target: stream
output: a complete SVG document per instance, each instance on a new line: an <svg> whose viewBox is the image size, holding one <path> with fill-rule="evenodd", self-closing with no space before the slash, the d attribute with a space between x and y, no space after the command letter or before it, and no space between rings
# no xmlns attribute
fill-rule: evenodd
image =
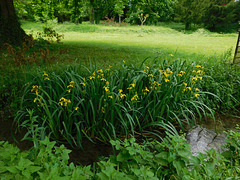
<svg viewBox="0 0 240 180"><path fill-rule="evenodd" d="M204 151L209 150L213 148L221 152L221 146L226 142L225 140L226 136L224 132L225 131L231 130L235 130L236 125L239 124L240 126L240 117L233 117L229 115L224 115L216 114L215 117L215 121L212 119L208 118L202 122L198 122L199 125L198 125L194 127L187 133L186 138L191 147L191 151L194 156L197 156L199 152L204 153Z"/></svg>

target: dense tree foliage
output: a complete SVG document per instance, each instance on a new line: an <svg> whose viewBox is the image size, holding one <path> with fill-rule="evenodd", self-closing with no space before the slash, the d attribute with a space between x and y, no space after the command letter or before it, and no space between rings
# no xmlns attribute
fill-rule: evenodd
<svg viewBox="0 0 240 180"><path fill-rule="evenodd" d="M185 24L185 29L189 29L191 24L194 20L194 0L179 0L177 5L176 8L176 14L178 19Z"/></svg>
<svg viewBox="0 0 240 180"><path fill-rule="evenodd" d="M203 20L204 26L209 29L212 30L217 30L221 26L225 24L229 24L234 23L240 21L240 2L228 1L224 0L218 1L220 0L205 0L208 4L208 6L204 9L206 9L205 16Z"/></svg>
<svg viewBox="0 0 240 180"><path fill-rule="evenodd" d="M120 22L122 17L131 19L128 21L134 24L138 23L138 14L142 13L150 15L149 19L150 23L155 23L159 21L164 21L173 19L174 10L173 9L175 0L111 0L60 0L25 0L23 1L16 1L15 4L18 16L22 18L36 20L44 22L50 19L58 19L58 22L69 21L78 22L83 18L90 21L92 23L98 23L107 16L108 18L113 17L117 17Z"/></svg>
<svg viewBox="0 0 240 180"><path fill-rule="evenodd" d="M203 24L205 28L212 30L216 30L220 26L233 23L237 23L240 19L240 3L239 1L225 0L179 0L177 1L175 15L176 13L176 20L177 20L184 23L186 29L189 29L191 24Z"/></svg>
<svg viewBox="0 0 240 180"><path fill-rule="evenodd" d="M141 24L139 17L140 13L149 14L146 24L155 24L162 21L179 21L184 23L186 29L191 28L191 24L200 24L213 31L223 24L235 23L240 20L240 1L230 0L24 0L22 1L16 0L15 3L17 14L20 18L40 21L44 22L55 19L60 23L66 21L71 21L77 24L87 20L94 24L98 24L102 20L109 18L113 18L120 23L121 23L123 19L130 24Z"/></svg>
<svg viewBox="0 0 240 180"><path fill-rule="evenodd" d="M240 1L232 0L20 0L14 1L14 7L13 4L13 0L0 0L0 44L7 42L13 44L19 44L25 35L25 34L17 20L16 15L22 19L34 20L43 22L47 22L49 20L56 20L60 23L66 21L71 21L77 24L81 23L83 21L89 21L93 24L99 24L101 19L112 18L121 23L123 19L130 24L141 24L139 17L140 14L149 14L146 24L155 24L161 21L179 21L184 23L186 30L190 28L192 24L199 24L211 30L218 30L222 25L237 23L240 19Z"/></svg>

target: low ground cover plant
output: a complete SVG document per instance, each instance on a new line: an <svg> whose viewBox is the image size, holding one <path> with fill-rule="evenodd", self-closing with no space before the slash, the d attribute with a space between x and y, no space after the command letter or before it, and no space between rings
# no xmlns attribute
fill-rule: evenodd
<svg viewBox="0 0 240 180"><path fill-rule="evenodd" d="M66 149L63 144L60 147L56 146L56 142L51 141L47 138L39 142L38 148L34 148L30 151L26 151L22 152L16 147L3 141L0 142L0 175L2 179L89 179L118 179L122 178L127 179L187 179L185 180L194 179L240 179L240 165L239 144L240 135L239 128L235 131L231 131L227 132L227 142L225 146L225 151L221 154L213 149L208 151L204 154L200 154L197 156L192 156L190 150L190 146L186 143L186 139L182 136L174 136L168 133L162 142L155 141L147 141L141 144L136 143L135 138L126 139L123 141L118 140L114 141L112 139L111 143L119 153L111 156L105 160L97 162L97 166L77 166L72 163L68 164L70 150Z"/></svg>
<svg viewBox="0 0 240 180"><path fill-rule="evenodd" d="M19 126L26 127L30 130L26 136L31 135L35 138L43 139L46 135L57 140L66 140L72 145L81 146L82 140L85 136L91 140L98 139L104 141L108 141L113 138L122 137L127 137L131 134L147 132L154 133L158 132L162 128L169 129L168 123L178 124L183 130L188 126L195 124L196 113L200 117L210 113L213 117L213 112L205 104L202 99L206 95L199 87L199 82L203 80L204 76L204 67L197 63L192 63L186 67L185 62L177 60L171 63L167 61L163 61L159 64L154 64L150 66L143 65L139 67L127 66L124 61L121 68L113 71L111 66L105 69L87 69L87 73L78 72L72 68L58 75L54 73L50 74L40 70L38 74L33 77L32 80L25 85L21 99L21 104L16 116L15 121ZM174 128L169 128L172 133Z"/></svg>

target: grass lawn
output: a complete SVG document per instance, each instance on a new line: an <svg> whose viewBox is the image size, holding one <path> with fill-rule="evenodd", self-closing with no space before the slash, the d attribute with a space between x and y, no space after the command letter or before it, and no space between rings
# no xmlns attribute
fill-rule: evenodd
<svg viewBox="0 0 240 180"><path fill-rule="evenodd" d="M49 26L56 30L60 34L64 34L64 39L62 44L55 44L49 47L51 51L54 55L58 55L61 50L65 49L67 52L58 57L58 61L68 62L77 59L82 62L87 62L90 60L100 65L116 64L124 60L128 63L140 63L146 58L154 59L155 57L159 57L162 59L174 59L179 58L183 60L196 61L200 60L213 59L214 61L229 51L233 54L237 38L237 34L222 34L210 32L203 29L199 29L195 31L191 31L185 32L180 24L169 23L162 26L144 26L143 36L140 36L140 26L125 26L121 27L98 25L91 25L86 23L78 25L67 23L63 24L50 24ZM23 22L22 25L23 29L28 33L36 34L37 31L41 31L44 24L28 22ZM172 57L168 56L171 54L175 55Z"/></svg>

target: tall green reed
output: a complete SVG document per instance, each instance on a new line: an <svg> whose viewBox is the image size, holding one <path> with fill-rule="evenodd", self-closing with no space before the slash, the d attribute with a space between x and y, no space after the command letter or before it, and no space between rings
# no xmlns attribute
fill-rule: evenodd
<svg viewBox="0 0 240 180"><path fill-rule="evenodd" d="M68 144L81 146L83 138L96 139L104 141L108 141L113 138L128 137L137 133L151 132L149 133L157 134L163 127L174 134L177 131L169 123L179 126L184 130L189 126L195 124L196 114L200 117L209 113L213 116L213 111L203 103L202 98L206 93L200 90L199 85L200 81L203 81L204 67L198 64L194 63L187 65L182 61L176 61L170 63L167 61L163 61L159 64L154 64L150 66L142 65L141 67L127 66L123 60L122 66L118 69L114 71L110 65L104 69L97 69L91 68L83 73L79 73L75 68L70 68L62 74L48 73L40 71L34 76L33 80L26 85L23 92L20 109L17 114L15 120L19 125L24 124L30 126L29 121L26 117L27 113L26 109L33 109L34 116L38 120L33 122L39 126L43 126L47 136L62 141L68 140Z"/></svg>
<svg viewBox="0 0 240 180"><path fill-rule="evenodd" d="M225 112L229 112L229 110L234 111L238 111L240 103L239 98L240 100L240 90L239 92L240 86L240 76L239 65L237 64L231 64L232 58L231 49L230 49L221 57L217 58L221 60L216 63L216 59L211 58L207 60L209 61L204 62L205 66L205 72L204 81L201 81L200 85L201 89L210 93L214 94L220 98L217 98L214 96L206 94L204 98L204 100L205 104L212 108L216 111L224 113Z"/></svg>

